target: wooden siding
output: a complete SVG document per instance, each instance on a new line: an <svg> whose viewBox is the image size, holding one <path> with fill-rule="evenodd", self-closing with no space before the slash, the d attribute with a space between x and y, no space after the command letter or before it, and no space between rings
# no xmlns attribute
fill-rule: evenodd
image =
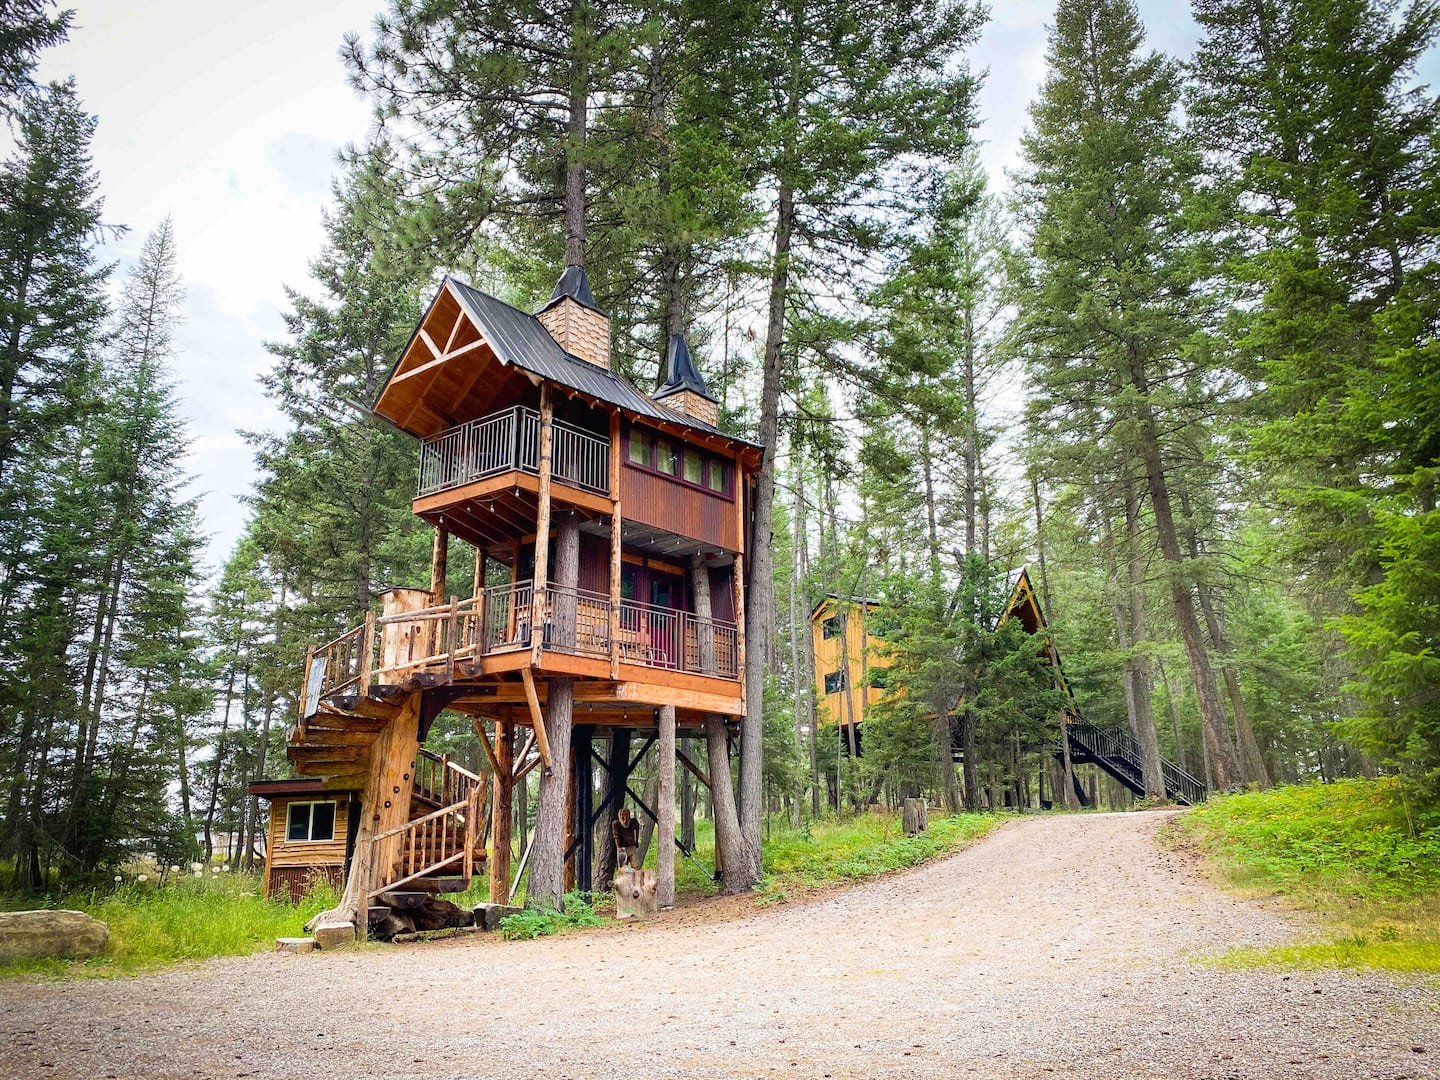
<svg viewBox="0 0 1440 1080"><path fill-rule="evenodd" d="M621 502L625 518L714 546L718 549L733 552L739 547L738 524L734 501L627 463L622 466L620 480Z"/></svg>
<svg viewBox="0 0 1440 1080"><path fill-rule="evenodd" d="M815 691L822 721L840 725L847 725L852 711L856 723L864 723L866 706L877 704L884 696L885 690L875 687L862 687L865 670L890 666L891 661L879 647L879 638L864 635L861 603L848 602L845 639L848 657L842 658L840 635L826 639L823 632L824 622L836 613L836 600L828 597L812 615L812 638L814 654ZM846 670L845 690L826 694L825 676L842 669ZM845 702L845 691L851 696L849 710Z"/></svg>
<svg viewBox="0 0 1440 1080"><path fill-rule="evenodd" d="M272 871L283 868L331 866L343 865L345 858L349 804L347 799L329 800L308 796L291 798L275 798L271 805L267 853L267 864ZM332 841L294 842L285 840L289 806L293 803L314 802L333 800L336 804L335 826Z"/></svg>

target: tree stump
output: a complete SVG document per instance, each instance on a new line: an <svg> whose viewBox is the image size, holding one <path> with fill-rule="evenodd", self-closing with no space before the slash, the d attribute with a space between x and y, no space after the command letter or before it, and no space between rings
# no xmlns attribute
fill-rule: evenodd
<svg viewBox="0 0 1440 1080"><path fill-rule="evenodd" d="M616 918L621 919L654 915L658 909L656 872L649 870L638 870L626 867L618 871L612 883L616 899Z"/></svg>
<svg viewBox="0 0 1440 1080"><path fill-rule="evenodd" d="M914 836L928 828L928 815L923 801L915 798L906 798L902 806L902 828L905 836Z"/></svg>

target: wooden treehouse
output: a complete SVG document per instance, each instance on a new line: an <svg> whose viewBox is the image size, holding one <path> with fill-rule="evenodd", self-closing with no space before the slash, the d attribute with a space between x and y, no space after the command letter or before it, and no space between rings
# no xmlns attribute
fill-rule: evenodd
<svg viewBox="0 0 1440 1080"><path fill-rule="evenodd" d="M886 691L885 671L889 665L882 639L872 630L879 601L856 598L843 599L831 594L814 607L811 617L816 699L832 723L839 725L841 748L848 752L849 726L853 724L855 753L863 755L863 728L866 708L882 700ZM1145 795L1139 744L1129 730L1103 728L1082 717L1027 569L1023 567L1009 575L1009 596L995 626L1017 618L1027 633L1041 635L1043 654L1063 695L1061 732L1053 753L1059 761L1097 766L1138 797ZM1191 806L1205 798L1205 784L1170 760L1162 757L1161 764L1167 798ZM956 723L951 737L952 755L959 761L960 743L958 724L964 701L956 704ZM1089 806L1089 798L1072 774L1075 792L1081 805Z"/></svg>
<svg viewBox="0 0 1440 1080"><path fill-rule="evenodd" d="M601 728L652 738L663 724L696 734L707 716L737 718L744 713L743 565L747 546L747 494L762 448L717 429L718 410L678 334L670 340L662 385L649 397L609 369L609 318L596 307L582 269L567 268L548 304L532 316L453 278L445 278L373 406L373 413L420 440L415 513L436 528L430 589L392 589L381 596L382 612L308 654L299 720L287 750L296 771L332 792L355 792L356 831L346 899L361 910L379 894L401 888L464 889L489 840L491 899L507 900L525 865L511 866L511 790L532 768L563 769L568 777L567 882L590 888L593 825L608 809L593 796L594 737ZM444 708L471 716L495 784L442 761L440 778L421 746L436 715ZM474 549L473 586L463 598L444 594L452 537ZM623 798L634 761L609 761L609 790ZM680 750L677 756L703 781L704 773Z"/></svg>

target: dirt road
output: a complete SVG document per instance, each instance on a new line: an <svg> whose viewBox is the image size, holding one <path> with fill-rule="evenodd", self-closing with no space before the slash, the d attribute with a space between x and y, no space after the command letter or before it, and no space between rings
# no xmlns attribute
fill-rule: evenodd
<svg viewBox="0 0 1440 1080"><path fill-rule="evenodd" d="M484 937L300 957L272 955L214 962L136 979L0 984L0 1074L30 1077L377 1077L384 1076L627 1077L797 1076L814 1077L1434 1077L1440 1074L1440 984L1359 974L1221 970L1196 959L1238 945L1270 945L1305 935L1305 928L1259 905L1228 897L1197 878L1186 860L1157 848L1153 835L1164 814L1041 816L1014 822L964 853L880 882L720 922L676 912L654 923L532 942L506 942Z"/></svg>

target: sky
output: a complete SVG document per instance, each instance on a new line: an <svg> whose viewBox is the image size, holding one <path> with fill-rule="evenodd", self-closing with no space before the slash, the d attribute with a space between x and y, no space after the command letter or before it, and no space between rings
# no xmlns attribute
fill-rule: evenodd
<svg viewBox="0 0 1440 1080"><path fill-rule="evenodd" d="M287 286L310 292L307 265L323 244L322 218L339 149L364 139L370 123L369 107L348 85L338 53L345 32L366 34L383 0L249 0L235 5L200 0L66 0L77 12L70 41L43 54L41 78L76 77L80 97L100 121L92 152L105 198L105 220L130 230L106 247L123 275L146 236L167 214L173 217L187 297L174 366L178 394L194 440L188 467L200 505L211 571L218 569L242 533L247 513L243 500L255 477L252 453L240 432L281 429L281 418L264 397L257 379L271 364L263 343L282 338ZM997 188L1015 161L1028 103L1044 75L1045 28L1054 3L995 0L989 22L968 58L973 70L987 73L979 98L981 155ZM1186 4L1140 0L1151 46L1179 56L1189 55L1198 35Z"/></svg>

